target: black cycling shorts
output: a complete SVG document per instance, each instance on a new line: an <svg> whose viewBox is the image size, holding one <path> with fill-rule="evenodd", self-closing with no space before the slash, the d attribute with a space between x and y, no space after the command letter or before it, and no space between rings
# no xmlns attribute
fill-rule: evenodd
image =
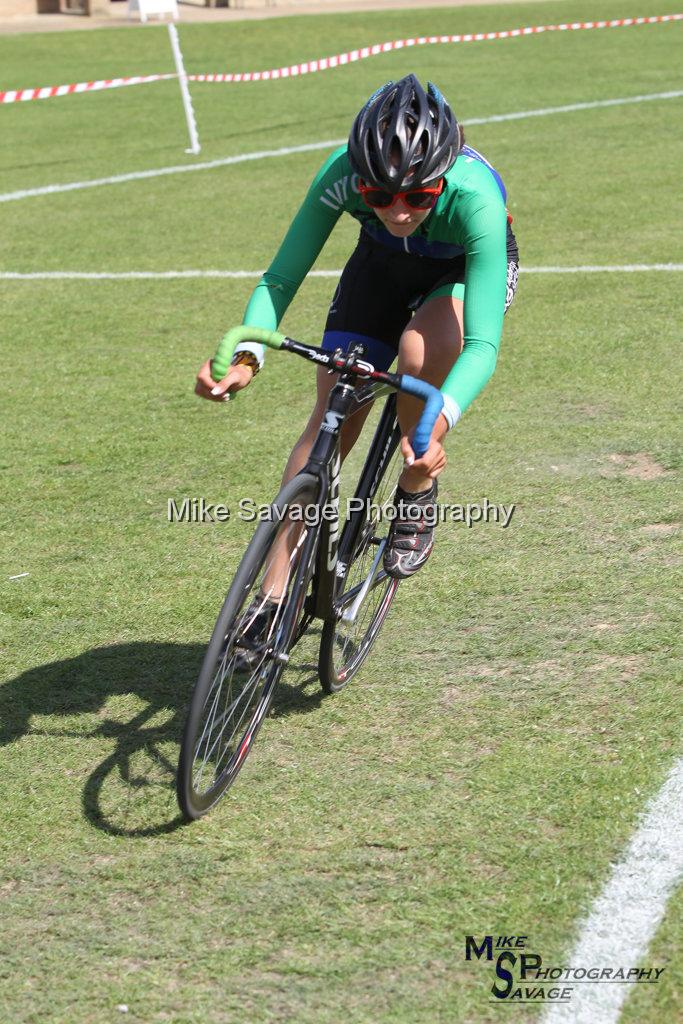
<svg viewBox="0 0 683 1024"><path fill-rule="evenodd" d="M464 254L450 259L439 259L390 250L361 230L358 243L343 271L328 313L322 346L325 350L346 349L351 342L361 341L365 344L367 357L378 369L387 370L396 357L400 338L416 309L426 300L435 294L455 294L461 296L465 278L466 258ZM516 290L519 258L516 240L508 223L507 234L507 253L508 263L505 311L509 308Z"/></svg>

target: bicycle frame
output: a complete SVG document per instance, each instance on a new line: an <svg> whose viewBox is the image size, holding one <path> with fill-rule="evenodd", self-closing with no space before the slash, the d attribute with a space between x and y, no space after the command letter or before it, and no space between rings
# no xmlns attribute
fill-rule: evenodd
<svg viewBox="0 0 683 1024"><path fill-rule="evenodd" d="M277 349L283 349L328 367L339 375L339 380L332 389L321 425L303 473L313 475L319 482L317 505L322 510L333 509L332 518L322 514L319 530L309 532L303 545L292 588L298 599L289 602L288 613L283 619L277 645L284 653L293 636L295 625L309 582L313 583L312 599L307 610L311 617L330 619L339 611L337 603L346 568L339 572L339 515L340 439L342 426L353 404L360 408L383 392L404 391L426 402L423 413L415 429L412 444L418 458L426 451L434 424L443 404L442 393L430 385L407 375L380 371L362 359L364 348L358 343L345 353L338 349L334 353L296 341L279 333L251 327L237 327L228 332L222 340L212 363L212 375L215 380L223 379L237 343L251 339ZM393 453L396 415L395 401L387 403L362 473L358 491L359 496L368 495L378 475ZM365 516L360 510L347 520L343 538L344 552L352 551ZM360 379L374 383L356 388L351 382ZM315 566L310 569L317 542Z"/></svg>
<svg viewBox="0 0 683 1024"><path fill-rule="evenodd" d="M332 389L320 429L302 473L316 476L321 481L317 504L319 509L332 510L333 514L321 516L320 531L308 537L301 554L300 566L306 566L311 557L313 544L318 541L312 580L313 589L308 610L311 616L325 620L338 613L338 602L347 564L338 557L341 550L347 556L352 552L365 517L364 510L354 511L346 522L343 534L340 539L339 482L341 465L340 444L342 426L354 406L356 411L383 394L388 394L389 398L382 413L362 471L356 494L362 500L369 494L376 479L392 456L398 441L395 396L388 387L355 388L343 376ZM295 579L295 585L306 583L304 579Z"/></svg>

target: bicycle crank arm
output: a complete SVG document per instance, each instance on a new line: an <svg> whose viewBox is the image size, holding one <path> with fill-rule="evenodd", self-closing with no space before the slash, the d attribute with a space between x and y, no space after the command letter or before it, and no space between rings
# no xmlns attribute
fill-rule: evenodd
<svg viewBox="0 0 683 1024"><path fill-rule="evenodd" d="M344 622L354 623L361 605L374 582L378 573L386 542L386 538L381 541L379 545L369 573L361 588L351 606L344 611L341 617Z"/></svg>

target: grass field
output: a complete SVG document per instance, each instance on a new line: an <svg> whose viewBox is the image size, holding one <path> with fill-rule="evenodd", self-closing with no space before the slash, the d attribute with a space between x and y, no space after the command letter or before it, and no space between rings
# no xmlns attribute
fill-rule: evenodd
<svg viewBox="0 0 683 1024"><path fill-rule="evenodd" d="M523 934L548 963L565 963L581 921L680 751L680 407L680 274L522 274L493 381L450 437L442 501L516 503L511 527L443 525L429 567L403 588L371 659L348 691L324 700L313 671L316 635L309 637L278 691L274 711L234 789L208 820L181 828L172 789L180 728L207 637L251 527L169 525L167 499L200 494L210 501L269 500L311 403L312 373L300 361L273 354L252 389L227 409L200 404L192 392L194 374L227 327L239 322L254 280L1 281L3 364L0 751L5 823L0 838L0 1020L22 1024L100 1024L106 1022L361 1024L479 1024L510 1015L518 1022L537 1021L541 1007L491 1005L491 966L464 962L465 934ZM193 87L204 160L343 137L359 104L381 81L412 71L439 84L462 119L679 89L681 27L659 25L398 52L295 81ZM679 98L472 126L467 138L499 168L508 186L522 261L528 267L681 262ZM324 151L1 203L0 271L254 270L266 266ZM177 83L0 107L0 193L189 163ZM188 72L266 68L412 34L490 30L557 21L666 13L665 4L561 2L180 26ZM153 27L0 38L0 90L172 70L166 29ZM635 989L621 1016L629 1024L682 1020L681 893L671 900L647 961L666 968L659 985ZM309 278L283 322L292 335L316 341L335 282ZM355 225L345 222L330 240L317 265L339 269L353 244Z"/></svg>

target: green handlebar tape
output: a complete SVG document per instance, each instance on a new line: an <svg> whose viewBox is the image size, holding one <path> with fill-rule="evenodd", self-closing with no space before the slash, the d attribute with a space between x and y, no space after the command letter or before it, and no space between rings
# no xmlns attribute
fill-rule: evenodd
<svg viewBox="0 0 683 1024"><path fill-rule="evenodd" d="M218 382L225 376L231 363L234 352L238 344L248 341L254 341L275 349L281 348L286 336L278 332L255 327L237 326L226 333L219 345L211 365L211 377Z"/></svg>

